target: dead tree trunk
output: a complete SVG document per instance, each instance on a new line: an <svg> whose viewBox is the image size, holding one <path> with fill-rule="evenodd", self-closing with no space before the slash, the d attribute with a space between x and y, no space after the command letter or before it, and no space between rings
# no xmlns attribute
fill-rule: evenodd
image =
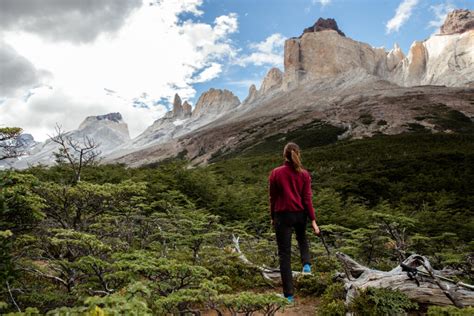
<svg viewBox="0 0 474 316"><path fill-rule="evenodd" d="M459 307L470 306L474 306L474 286L460 282L456 282L447 278L444 271L433 270L429 262L425 257L418 255L412 255L405 260L401 264L390 271L385 271L373 270L358 263L348 256L340 252L336 254L337 259L341 262L346 272L343 278L347 292L346 299L347 304L357 295L358 291L371 287L398 290L404 293L411 299L421 304L438 305L455 305Z"/></svg>

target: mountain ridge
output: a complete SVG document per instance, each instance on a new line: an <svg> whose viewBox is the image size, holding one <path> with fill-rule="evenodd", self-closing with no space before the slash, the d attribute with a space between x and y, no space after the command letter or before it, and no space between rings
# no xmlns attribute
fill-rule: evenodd
<svg viewBox="0 0 474 316"><path fill-rule="evenodd" d="M248 95L242 103L230 90L211 88L200 96L194 108L186 101L182 101L179 95L174 95L173 108L134 139L127 139L115 144L113 150L106 150L105 162L119 162L136 166L182 155L195 164L205 163L220 154L245 146L252 146L267 137L292 131L307 125L327 124L340 131L338 139L370 137L377 134L395 134L409 131L415 127L432 132L455 132L443 128L436 117L454 111L472 121L474 114L473 104L474 60L474 32L474 14L468 10L456 10L449 14L439 33L423 41L415 41L406 57L397 44L388 51L346 37L333 19L319 19L312 27L305 29L299 37L290 38L285 41L283 61L284 72L277 68L269 69L258 90L254 84L250 86ZM106 122L123 121L119 112L88 118L83 122L100 122L99 117L104 117Z"/></svg>

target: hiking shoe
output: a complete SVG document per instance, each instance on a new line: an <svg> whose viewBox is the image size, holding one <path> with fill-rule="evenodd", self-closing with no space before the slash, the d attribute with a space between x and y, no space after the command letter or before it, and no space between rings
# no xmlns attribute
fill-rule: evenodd
<svg viewBox="0 0 474 316"><path fill-rule="evenodd" d="M309 264L304 264L302 272L306 274L310 274L311 272L311 265Z"/></svg>
<svg viewBox="0 0 474 316"><path fill-rule="evenodd" d="M280 297L285 298L287 299L289 304L293 304L295 303L294 298L292 295L288 296L286 296L283 294L276 294Z"/></svg>

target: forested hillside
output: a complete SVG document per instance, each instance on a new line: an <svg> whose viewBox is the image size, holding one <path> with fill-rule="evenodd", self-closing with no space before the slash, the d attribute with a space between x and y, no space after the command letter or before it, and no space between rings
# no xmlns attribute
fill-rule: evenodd
<svg viewBox="0 0 474 316"><path fill-rule="evenodd" d="M206 312L251 314L256 311L270 315L286 306L286 300L274 295L281 291L263 278L258 269L243 262L234 250L233 237L239 237L241 251L257 266L278 267L276 245L268 210L267 178L271 169L283 163L279 143L260 145L232 157L215 157L212 164L204 167L189 168L186 161L180 159L137 168L128 168L123 165L105 165L86 167L79 183L73 183L73 174L66 163L49 168L36 167L21 171L5 171L1 173L0 236L2 261L0 265L0 307L3 313L70 315L83 313L93 315L159 315L169 313L198 315ZM313 197L317 218L331 252L340 251L373 268L387 271L414 252L426 255L436 269L450 268L458 272L454 278L471 283L474 279L473 263L474 239L474 136L459 134L408 133L395 136L378 136L368 139L344 141L318 147L302 146L303 165L312 173ZM349 310L361 315L377 315L392 311L416 310L434 315L443 313L438 307L419 306L397 291L369 290L348 306L344 306L344 288L331 277L342 268L334 257L329 257L317 236L310 235L310 247L314 260L314 274L297 279L297 298L313 298L318 302L314 312L323 315L342 315ZM299 256L294 246L293 269L300 270Z"/></svg>

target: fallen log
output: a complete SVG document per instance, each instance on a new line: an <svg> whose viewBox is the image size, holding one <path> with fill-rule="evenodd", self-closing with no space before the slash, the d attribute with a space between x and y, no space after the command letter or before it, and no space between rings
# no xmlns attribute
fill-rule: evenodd
<svg viewBox="0 0 474 316"><path fill-rule="evenodd" d="M347 292L346 299L347 304L357 295L359 291L369 287L378 288L385 288L394 290L398 290L406 294L412 300L422 304L437 305L454 305L458 307L470 306L474 306L474 286L460 282L456 282L448 278L449 275L442 271L434 270L431 266L427 258L416 254L410 256L399 265L390 271L383 271L371 269L360 264L345 254L338 252L336 255L337 259L341 262L346 272L343 278Z"/></svg>

